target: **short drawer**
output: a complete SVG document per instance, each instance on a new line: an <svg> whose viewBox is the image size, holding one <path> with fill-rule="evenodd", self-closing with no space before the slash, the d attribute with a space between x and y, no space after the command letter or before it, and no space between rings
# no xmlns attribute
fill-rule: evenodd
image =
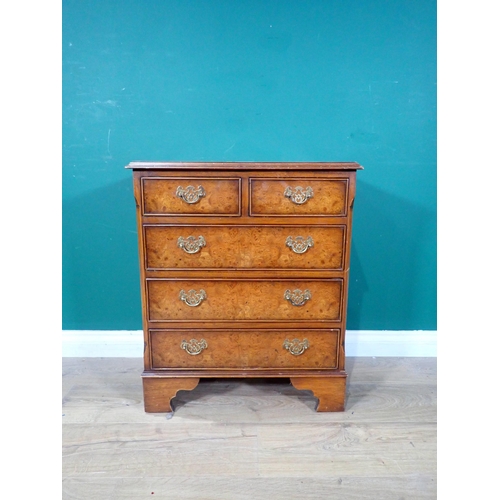
<svg viewBox="0 0 500 500"><path fill-rule="evenodd" d="M301 321L337 321L341 319L341 311L343 280L339 278L319 280L269 280L233 279L208 280L147 279L148 305L149 322L184 321L220 321L251 320L272 321L276 320Z"/></svg>
<svg viewBox="0 0 500 500"><path fill-rule="evenodd" d="M277 330L240 331L194 330L183 331L175 330L150 330L150 337L153 369L171 368L190 369L197 368L260 369L273 368L336 369L337 365L340 330L331 328L330 330Z"/></svg>
<svg viewBox="0 0 500 500"><path fill-rule="evenodd" d="M302 215L307 216L347 216L347 205L348 179L326 179L322 180L302 178L278 179L263 179L251 178L250 183L250 215L257 216L271 215L292 216Z"/></svg>
<svg viewBox="0 0 500 500"><path fill-rule="evenodd" d="M144 237L146 252L146 266L148 270L175 269L218 269L227 268L250 269L315 269L342 270L344 265L345 226L259 226L180 226L144 225Z"/></svg>
<svg viewBox="0 0 500 500"><path fill-rule="evenodd" d="M155 216L168 215L223 215L236 216L241 214L241 180L237 178L218 178L144 177L142 181L143 215Z"/></svg>

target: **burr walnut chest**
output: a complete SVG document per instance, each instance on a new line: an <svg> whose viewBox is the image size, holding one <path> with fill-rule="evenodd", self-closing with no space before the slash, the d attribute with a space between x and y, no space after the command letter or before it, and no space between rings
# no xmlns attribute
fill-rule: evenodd
<svg viewBox="0 0 500 500"><path fill-rule="evenodd" d="M344 349L352 215L355 192L356 170L363 168L355 163L171 163L133 162L126 167L132 169L137 213L144 339L144 371L142 377L146 412L172 412L171 400L179 390L192 390L200 379L230 377L289 378L295 388L309 390L318 398L317 411L344 411L346 377Z"/></svg>

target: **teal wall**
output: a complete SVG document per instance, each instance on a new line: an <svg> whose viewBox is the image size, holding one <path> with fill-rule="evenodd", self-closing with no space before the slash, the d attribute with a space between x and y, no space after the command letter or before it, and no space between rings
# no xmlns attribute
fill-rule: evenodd
<svg viewBox="0 0 500 500"><path fill-rule="evenodd" d="M436 329L436 0L219 0L192 1L150 0L63 0L63 329L141 329L138 251L131 172L123 167L133 160L181 161L357 161L366 168L358 174L358 191L355 205L348 319L348 329Z"/></svg>

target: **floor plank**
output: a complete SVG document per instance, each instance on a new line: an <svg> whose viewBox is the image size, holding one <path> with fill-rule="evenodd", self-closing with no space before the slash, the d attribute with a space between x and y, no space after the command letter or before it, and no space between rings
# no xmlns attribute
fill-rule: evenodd
<svg viewBox="0 0 500 500"><path fill-rule="evenodd" d="M141 378L142 360L135 358L64 358L63 363L63 472L63 499L107 499L172 498L188 499L325 498L334 496L345 499L436 499L436 360L429 358L347 358L348 379L346 411L341 413L315 413L316 400L310 391L298 391L286 380L203 380L194 391L180 391L174 400L175 416L168 421L163 414L145 414L143 407Z"/></svg>
<svg viewBox="0 0 500 500"><path fill-rule="evenodd" d="M326 478L299 476L275 478L227 478L217 481L211 476L185 474L175 477L151 478L136 477L126 478L121 477L107 478L93 476L92 479L72 477L63 480L63 498L67 500L107 499L132 500L152 499L209 500L252 500L269 499L276 500L315 499L320 500L332 498L338 498L345 500L431 500L436 498L435 475L411 475L400 477L333 476Z"/></svg>

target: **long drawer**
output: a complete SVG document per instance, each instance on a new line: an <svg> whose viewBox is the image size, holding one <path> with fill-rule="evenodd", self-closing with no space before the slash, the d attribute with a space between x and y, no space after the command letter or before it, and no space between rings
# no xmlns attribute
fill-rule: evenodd
<svg viewBox="0 0 500 500"><path fill-rule="evenodd" d="M336 369L338 364L338 346L340 335L340 329L318 330L260 330L248 332L233 330L218 331L214 330L193 330L185 331L152 329L150 333L152 356L152 367L156 369L179 368L237 368L244 369L281 368Z"/></svg>
<svg viewBox="0 0 500 500"><path fill-rule="evenodd" d="M344 245L346 229L344 225L332 226L213 226L184 226L144 225L144 236L146 252L146 266L148 270L163 269L207 269L211 268L266 269L317 269L342 270L344 266Z"/></svg>
<svg viewBox="0 0 500 500"><path fill-rule="evenodd" d="M148 315L149 322L182 321L222 321L245 320L277 321L281 320L296 321L341 321L343 279L305 280L283 280L219 279L147 279Z"/></svg>

